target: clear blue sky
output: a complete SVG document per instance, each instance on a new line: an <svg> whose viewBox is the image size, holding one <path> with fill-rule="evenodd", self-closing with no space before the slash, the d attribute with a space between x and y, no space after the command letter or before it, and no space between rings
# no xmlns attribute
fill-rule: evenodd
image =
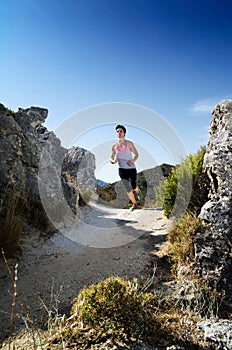
<svg viewBox="0 0 232 350"><path fill-rule="evenodd" d="M81 110L94 105L112 102L136 104L155 111L169 122L185 145L187 153L195 153L201 144L206 144L211 116L211 111L215 104L224 99L232 99L232 4L230 0L157 0L151 1L139 0L0 0L0 36L1 42L0 69L1 73L0 102L13 110L35 106L48 108L49 115L45 125L50 130L55 130L64 120ZM150 144L147 135L136 134L132 128L128 137L153 152L158 162L162 162L158 154L159 150ZM91 133L79 140L80 146L91 149L98 145L100 141ZM101 138L103 143L106 133L109 140L115 137L113 121L109 115L109 129L102 129ZM116 176L117 169L111 170ZM127 120L117 120L126 124ZM111 177L107 175L103 180L107 180ZM110 170L104 168L105 174ZM112 136L108 134L112 129Z"/></svg>

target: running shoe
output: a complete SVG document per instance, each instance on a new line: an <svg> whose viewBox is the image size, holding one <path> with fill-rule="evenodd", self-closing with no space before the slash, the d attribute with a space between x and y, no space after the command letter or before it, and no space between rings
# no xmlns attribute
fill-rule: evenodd
<svg viewBox="0 0 232 350"><path fill-rule="evenodd" d="M131 208L131 211L135 211L133 210L138 209L138 206L135 204L133 204Z"/></svg>

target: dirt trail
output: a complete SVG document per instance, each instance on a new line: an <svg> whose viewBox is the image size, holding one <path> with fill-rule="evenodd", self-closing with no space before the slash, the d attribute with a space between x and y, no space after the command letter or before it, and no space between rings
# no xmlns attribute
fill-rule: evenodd
<svg viewBox="0 0 232 350"><path fill-rule="evenodd" d="M22 255L18 261L18 289L24 303L29 309L31 319L42 323L46 316L46 312L43 303L51 310L55 311L58 302L59 313L68 313L71 300L76 296L81 288L97 282L113 275L128 278L144 276L148 277L151 273L155 255L165 243L167 231L171 223L164 216L161 210L148 208L134 211L93 206L89 208L81 210L80 219L77 226L64 234L58 233L48 239L41 237L39 233L33 232L22 242ZM3 261L0 262L0 339L9 334L10 315L13 289L11 281ZM21 318L15 320L14 329L16 333L23 322ZM16 260L10 259L9 264L14 271ZM22 315L23 313L18 303L15 310Z"/></svg>

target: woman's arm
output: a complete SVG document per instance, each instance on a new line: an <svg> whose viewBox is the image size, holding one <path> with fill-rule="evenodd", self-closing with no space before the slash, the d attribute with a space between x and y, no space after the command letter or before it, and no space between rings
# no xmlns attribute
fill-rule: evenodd
<svg viewBox="0 0 232 350"><path fill-rule="evenodd" d="M115 144L114 146L113 144L112 149L110 160L111 165L112 164L116 164L117 163L117 159L115 157L116 153L115 148Z"/></svg>
<svg viewBox="0 0 232 350"><path fill-rule="evenodd" d="M130 151L134 154L134 158L132 160L128 162L128 165L132 165L137 160L139 156L139 154L133 142L132 141L128 141L129 143L129 147Z"/></svg>

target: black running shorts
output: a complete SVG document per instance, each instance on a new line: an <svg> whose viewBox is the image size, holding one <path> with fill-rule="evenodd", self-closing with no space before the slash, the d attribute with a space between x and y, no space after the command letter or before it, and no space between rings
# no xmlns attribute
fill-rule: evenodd
<svg viewBox="0 0 232 350"><path fill-rule="evenodd" d="M136 168L129 169L119 168L119 175L122 180L127 192L132 192L130 191L135 190L136 186L137 176L137 172Z"/></svg>

